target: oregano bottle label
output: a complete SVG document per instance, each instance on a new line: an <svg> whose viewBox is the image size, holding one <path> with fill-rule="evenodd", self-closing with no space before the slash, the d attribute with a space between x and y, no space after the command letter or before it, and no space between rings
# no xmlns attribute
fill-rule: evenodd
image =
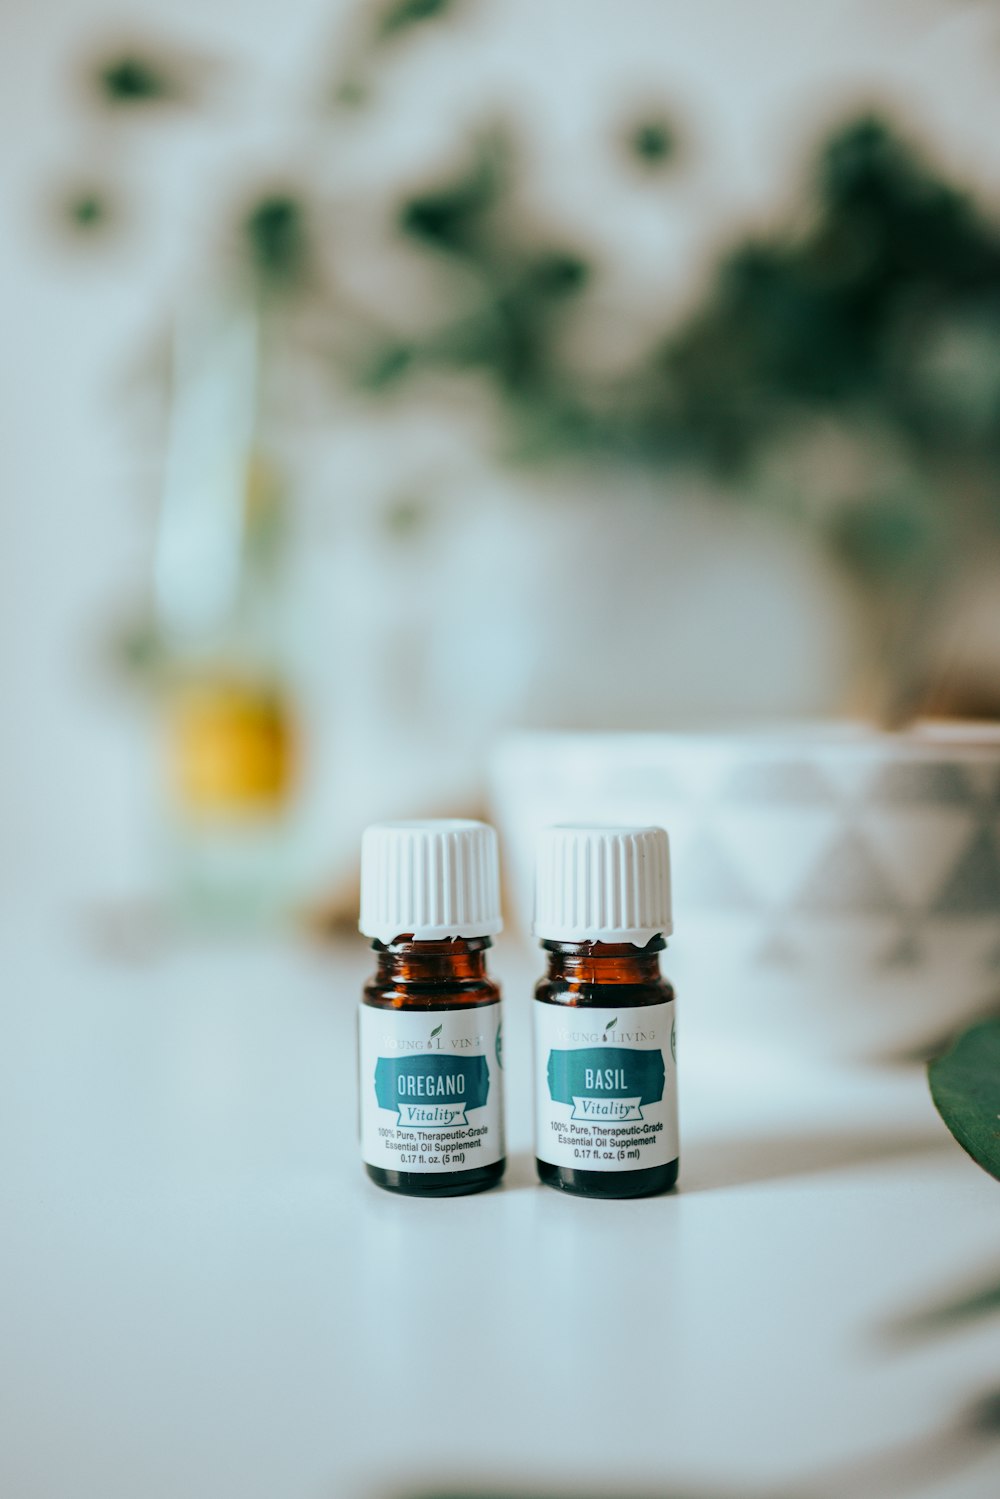
<svg viewBox="0 0 1000 1499"><path fill-rule="evenodd" d="M499 1162L504 1155L501 1071L501 1005L496 1001L469 1009L412 1013L362 1006L360 1013L360 1081L362 1157L368 1166L422 1174L462 1171Z"/></svg>
<svg viewBox="0 0 1000 1499"><path fill-rule="evenodd" d="M487 972L487 952L501 925L496 834L489 825L467 819L376 824L366 830L362 843L360 930L372 938L377 970L364 988L358 1021L360 1148L367 1175L382 1188L404 1194L442 1196L477 1192L497 1184L504 1171L503 1109L500 989Z"/></svg>

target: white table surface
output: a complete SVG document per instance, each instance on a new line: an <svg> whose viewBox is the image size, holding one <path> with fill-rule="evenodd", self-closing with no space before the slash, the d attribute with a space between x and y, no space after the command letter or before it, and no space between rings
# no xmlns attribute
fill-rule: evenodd
<svg viewBox="0 0 1000 1499"><path fill-rule="evenodd" d="M921 1073L819 1072L778 1056L684 1055L681 1007L682 1191L632 1204L571 1199L536 1185L530 1151L528 1001L536 957L501 942L492 969L505 983L510 1164L504 1188L471 1198L426 1203L381 1192L362 1175L355 1144L354 1009L369 956L360 942L326 950L290 940L177 944L128 963L100 957L83 933L25 921L4 940L0 1113L0 1492L4 1499L393 1499L442 1487L551 1493L890 1493L879 1454L932 1438L983 1392L1000 1384L998 1323L980 1322L932 1339L891 1340L887 1324L997 1272L1000 1255L1000 1189L951 1142L932 1109ZM994 1499L1000 1492L998 1448L962 1446L963 1469L937 1472L923 1451L897 1472L896 1491L926 1499Z"/></svg>

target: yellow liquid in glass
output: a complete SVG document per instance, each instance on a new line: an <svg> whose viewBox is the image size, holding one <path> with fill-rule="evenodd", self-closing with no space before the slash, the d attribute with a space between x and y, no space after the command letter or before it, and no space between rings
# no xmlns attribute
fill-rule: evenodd
<svg viewBox="0 0 1000 1499"><path fill-rule="evenodd" d="M292 786L294 763L294 739L289 708L283 696L272 688L236 682L201 682L176 688L169 706L168 733L171 782L181 811L197 820L224 819L278 812L286 802Z"/></svg>

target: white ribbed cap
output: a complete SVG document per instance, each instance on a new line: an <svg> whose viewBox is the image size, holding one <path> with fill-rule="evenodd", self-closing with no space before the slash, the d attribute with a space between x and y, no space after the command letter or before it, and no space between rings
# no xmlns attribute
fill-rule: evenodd
<svg viewBox="0 0 1000 1499"><path fill-rule="evenodd" d="M672 931L669 843L667 833L660 827L634 828L566 825L546 828L539 837L533 933L547 941L628 943L642 947L657 935L668 936Z"/></svg>
<svg viewBox="0 0 1000 1499"><path fill-rule="evenodd" d="M404 933L423 941L492 935L501 930L497 841L495 829L476 820L437 820L389 822L370 826L363 834L361 857L361 905L359 927L363 934L387 944Z"/></svg>

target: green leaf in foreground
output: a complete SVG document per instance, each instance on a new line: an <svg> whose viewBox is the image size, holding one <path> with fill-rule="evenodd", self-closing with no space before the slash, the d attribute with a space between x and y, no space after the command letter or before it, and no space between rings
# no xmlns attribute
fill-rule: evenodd
<svg viewBox="0 0 1000 1499"><path fill-rule="evenodd" d="M439 1035L443 1029L443 1025L440 1024L434 1028L431 1033L431 1037L433 1038Z"/></svg>
<svg viewBox="0 0 1000 1499"><path fill-rule="evenodd" d="M929 1064L928 1073L933 1100L946 1125L959 1143L983 1169L1000 1181L1000 1020L991 1020L974 1026L959 1037L949 1051Z"/></svg>

